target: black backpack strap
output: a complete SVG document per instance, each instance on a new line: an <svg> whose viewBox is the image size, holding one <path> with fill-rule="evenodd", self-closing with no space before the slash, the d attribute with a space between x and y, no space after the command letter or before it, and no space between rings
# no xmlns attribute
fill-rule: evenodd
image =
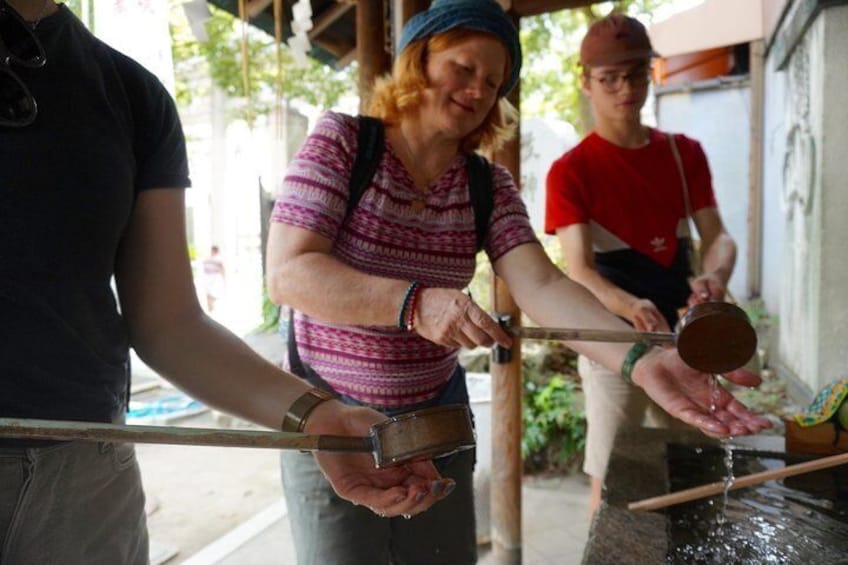
<svg viewBox="0 0 848 565"><path fill-rule="evenodd" d="M494 204L493 184L490 163L483 157L476 153L469 153L466 159L466 169L469 182L469 197L474 213L477 251L482 250L484 245Z"/></svg>
<svg viewBox="0 0 848 565"><path fill-rule="evenodd" d="M289 306L289 313L287 339L287 344L289 367L291 373L300 377L305 378L306 376L306 372L303 364L300 358L296 342L294 318L294 309Z"/></svg>
<svg viewBox="0 0 848 565"><path fill-rule="evenodd" d="M363 194L372 180L383 154L385 133L382 121L376 118L358 115L359 128L357 138L357 152L352 167L349 182L349 196L345 214L346 219L356 207ZM290 308L290 314L288 322L288 338L287 347L291 372L306 379L309 369L301 360L297 348L294 323L294 310Z"/></svg>
<svg viewBox="0 0 848 565"><path fill-rule="evenodd" d="M376 118L358 115L359 127L357 139L357 153L351 171L349 182L349 195L345 217L349 216L356 207L361 197L371 182L383 155L385 133L382 121Z"/></svg>

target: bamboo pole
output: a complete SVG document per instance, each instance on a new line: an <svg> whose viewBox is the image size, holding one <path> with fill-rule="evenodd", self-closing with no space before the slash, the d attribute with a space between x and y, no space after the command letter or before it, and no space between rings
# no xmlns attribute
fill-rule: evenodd
<svg viewBox="0 0 848 565"><path fill-rule="evenodd" d="M848 452L807 462L793 465L778 469L770 470L752 474L737 478L727 489L732 490L753 486L764 482L807 473L824 469L848 463ZM724 492L725 486L724 480L660 496L650 498L628 504L628 510L654 510L715 495Z"/></svg>
<svg viewBox="0 0 848 565"><path fill-rule="evenodd" d="M0 437L5 437L42 440L146 443L203 446L262 448L358 452L372 452L374 448L371 437L315 435L272 431L228 430L204 428L127 425L87 422L52 420L0 418Z"/></svg>
<svg viewBox="0 0 848 565"><path fill-rule="evenodd" d="M518 327L514 326L507 329L508 333L516 337L531 339L541 339L571 341L633 342L640 342L655 344L676 343L676 337L674 333L654 332L644 332L588 329L580 329L537 327Z"/></svg>
<svg viewBox="0 0 848 565"><path fill-rule="evenodd" d="M249 57L249 33L248 29L250 17L247 8L247 0L239 0L238 5L238 11L241 22L240 50L241 56L242 83L246 104L246 118L249 126L252 130L253 124L253 112L250 79L249 66L250 62Z"/></svg>

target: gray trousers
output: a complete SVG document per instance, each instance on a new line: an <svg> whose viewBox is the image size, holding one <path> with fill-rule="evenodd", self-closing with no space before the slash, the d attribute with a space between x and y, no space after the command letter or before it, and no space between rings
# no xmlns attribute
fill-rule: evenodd
<svg viewBox="0 0 848 565"><path fill-rule="evenodd" d="M299 565L469 565L477 562L473 483L475 450L467 450L435 461L441 476L453 478L456 483L455 489L445 498L411 519L379 517L369 509L357 506L338 497L318 467L312 455L295 452L281 452L281 475ZM389 417L415 409L439 405L462 404L467 406L469 402L464 369L458 364L454 373L438 397L421 405L382 411ZM326 382L297 358L297 370L316 387L332 390ZM362 405L354 399L342 395L339 400L352 405ZM290 343L290 356L297 353Z"/></svg>
<svg viewBox="0 0 848 565"><path fill-rule="evenodd" d="M379 517L367 508L354 505L338 497L321 472L312 455L295 452L282 452L282 478L296 552L299 565L464 565L476 563L476 534L472 484L474 451L468 450L448 457L439 472L456 480L456 488L448 497L410 519Z"/></svg>
<svg viewBox="0 0 848 565"><path fill-rule="evenodd" d="M144 499L134 447L130 444L67 442L47 447L30 449L0 448L0 562L4 565L146 565L149 561Z"/></svg>

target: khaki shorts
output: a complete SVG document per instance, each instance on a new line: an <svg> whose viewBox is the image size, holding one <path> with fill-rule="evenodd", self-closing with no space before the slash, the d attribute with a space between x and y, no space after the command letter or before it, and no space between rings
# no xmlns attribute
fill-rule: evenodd
<svg viewBox="0 0 848 565"><path fill-rule="evenodd" d="M686 424L670 416L647 396L640 387L626 383L620 375L581 355L578 361L578 372L581 378L586 401L587 437L583 470L590 476L601 479L604 477L616 435L620 429L629 429L647 424L648 427L667 428L689 428Z"/></svg>

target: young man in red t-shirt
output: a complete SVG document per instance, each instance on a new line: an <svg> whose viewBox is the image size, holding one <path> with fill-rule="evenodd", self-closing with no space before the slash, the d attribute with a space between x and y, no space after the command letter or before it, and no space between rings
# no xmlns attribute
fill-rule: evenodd
<svg viewBox="0 0 848 565"><path fill-rule="evenodd" d="M692 217L701 239L702 274L694 278L690 268L683 181L667 134L643 125L639 115L648 94L651 59L655 55L644 26L635 19L615 13L593 24L581 44L582 88L591 105L595 121L594 131L552 165L547 180L546 233L558 235L570 277L584 285L611 311L631 323L638 331L669 331L675 326L680 308L709 300L722 300L735 261L736 245L724 228L715 202L708 163L699 143L680 134L674 137L685 174ZM592 478L591 511L600 504L601 486L615 435L620 428L641 425L646 415L663 427L674 421L637 388L616 374L581 356L578 366L586 397L588 432L584 469Z"/></svg>

